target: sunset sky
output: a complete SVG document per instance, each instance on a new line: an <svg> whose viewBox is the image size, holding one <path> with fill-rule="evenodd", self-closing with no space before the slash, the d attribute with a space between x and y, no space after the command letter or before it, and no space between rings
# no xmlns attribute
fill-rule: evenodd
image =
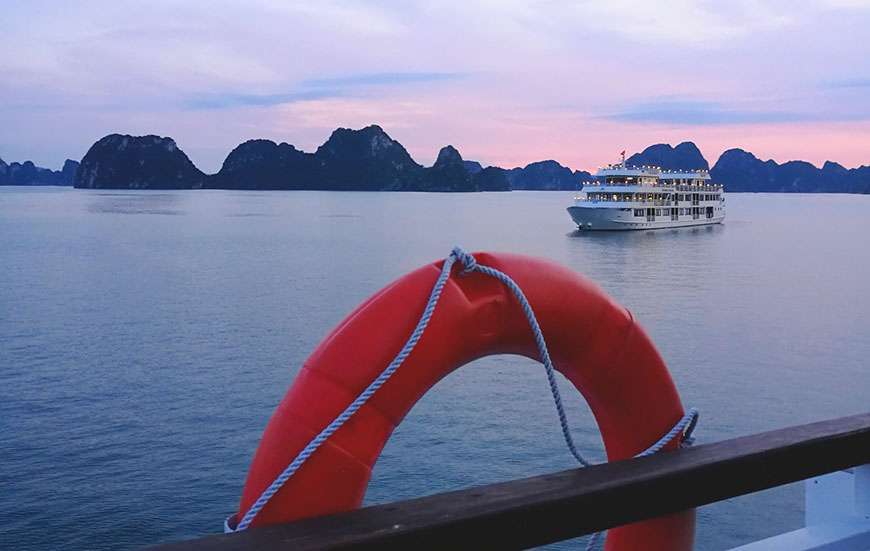
<svg viewBox="0 0 870 551"><path fill-rule="evenodd" d="M454 144L466 158L509 168L550 157L579 170L614 161L620 150L637 151L652 143L694 141L712 164L723 150L740 146L765 159L823 161L830 158L850 167L870 163L870 0L715 1L488 1L452 0L425 2L252 1L234 2L12 1L3 3L0 54L0 156L8 162L28 160L57 169L66 157L80 159L95 140L112 132L169 136L206 172L217 171L228 152L243 140L264 137L312 151L338 126L358 128L375 122L405 145L417 162L430 165L442 145Z"/></svg>

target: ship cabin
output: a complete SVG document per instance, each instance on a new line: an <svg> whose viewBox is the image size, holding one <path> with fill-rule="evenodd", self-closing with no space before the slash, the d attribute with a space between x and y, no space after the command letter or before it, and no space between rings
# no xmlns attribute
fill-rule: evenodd
<svg viewBox="0 0 870 551"><path fill-rule="evenodd" d="M632 211L635 218L644 218L648 221L664 220L679 221L717 218L723 215L725 198L722 186L711 183L709 174L706 170L690 171L666 171L650 166L627 166L619 164L601 168L595 175L595 181L585 183L575 202L578 206L593 206L601 208L617 208L624 211Z"/></svg>

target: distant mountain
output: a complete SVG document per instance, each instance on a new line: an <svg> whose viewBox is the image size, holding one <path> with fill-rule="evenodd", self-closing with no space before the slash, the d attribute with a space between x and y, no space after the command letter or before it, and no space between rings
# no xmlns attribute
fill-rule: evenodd
<svg viewBox="0 0 870 551"><path fill-rule="evenodd" d="M477 163L466 163L454 147L447 146L441 150L434 165L427 168L415 162L405 148L376 124L358 130L339 128L313 153L307 153L285 143L277 144L269 140L252 140L242 143L230 152L218 173L208 176L199 171L172 139L155 136L133 136L113 134L103 138L93 145L83 159L76 178L76 186L85 188L182 189L198 188L231 189L381 191L505 191L510 189L504 171L494 168L484 169Z"/></svg>
<svg viewBox="0 0 870 551"><path fill-rule="evenodd" d="M207 176L197 169L170 137L109 135L96 142L84 157L76 178L76 187L121 188L192 188L292 190L431 191L447 192L527 190L575 190L593 177L587 172L570 170L553 160L531 163L525 167L506 170L496 167L483 168L479 162L464 159L454 146L444 146L432 167L425 167L415 162L405 148L376 124L358 130L339 128L313 153L304 152L287 143L277 144L269 140L252 140L242 143L231 151L217 174ZM699 157L703 166L707 166L694 144L684 143L674 148L664 145L654 146L631 158L647 157L672 164Z"/></svg>
<svg viewBox="0 0 870 551"><path fill-rule="evenodd" d="M359 130L340 128L335 130L327 141L317 149L313 156L318 169L319 182L316 189L344 190L414 190L419 188L422 169L399 142L394 140L378 125L371 125Z"/></svg>
<svg viewBox="0 0 870 551"><path fill-rule="evenodd" d="M252 140L242 143L230 152L218 173L208 176L198 170L172 139L150 136L109 135L94 143L79 165L69 160L59 172L39 168L28 162L7 164L0 159L0 185L75 182L76 187L170 189L174 188L261 189L289 190L428 191L449 192L525 190L574 190L593 177L588 172L574 171L552 160L531 163L521 168L484 167L478 162L464 159L454 146L444 146L432 167L426 167L415 162L406 149L376 124L360 129L339 128L313 153L304 152L287 143L277 144L269 140ZM711 171L712 181L724 184L728 191L825 192L870 193L870 165L850 170L828 160L821 169L800 160L779 164L771 160L761 161L746 150L734 149L724 152ZM626 159L628 164L658 166L668 170L689 170L706 169L710 166L694 143L684 142L674 147L668 144L655 144Z"/></svg>
<svg viewBox="0 0 870 551"><path fill-rule="evenodd" d="M206 187L224 189L253 189L270 190L293 189L312 189L319 184L317 177L317 165L313 155L301 151L286 143L277 144L273 141L260 139L244 142L230 152L218 173L208 178Z"/></svg>
<svg viewBox="0 0 870 551"><path fill-rule="evenodd" d="M73 185L75 174L79 164L75 161L68 159L65 162L61 171L56 171L36 166L33 162L27 160L23 163L13 162L9 164L0 159L0 185L38 186L43 185L68 186Z"/></svg>
<svg viewBox="0 0 870 551"><path fill-rule="evenodd" d="M633 155L626 160L626 165L641 166L656 166L666 170L708 170L710 166L695 144L691 142L683 142L672 148L669 144L656 144L648 147L641 152Z"/></svg>
<svg viewBox="0 0 870 551"><path fill-rule="evenodd" d="M75 187L109 189L117 188L128 189L190 189L203 187L205 176L177 146L173 139L151 135L134 137L129 135L111 134L97 141L86 153L76 174Z"/></svg>
<svg viewBox="0 0 870 551"><path fill-rule="evenodd" d="M724 185L727 192L789 192L870 193L870 167L864 166L854 169L847 169L838 163L827 161L821 169L805 161L791 161L780 164L772 160L762 161L753 154L742 149L735 148L724 152L710 171L712 181ZM693 142L684 142L675 147L665 144L656 144L626 159L628 165L653 165L668 170L689 170L706 169L709 165Z"/></svg>
<svg viewBox="0 0 870 551"><path fill-rule="evenodd" d="M226 189L294 189L378 191L445 191L509 190L504 174L495 171L482 169L478 163L465 161L453 146L443 147L433 167L424 167L415 162L405 148L376 124L358 130L339 128L313 153L303 152L286 143L279 144L266 140L254 140L241 144L230 153L219 172L207 179L206 187Z"/></svg>
<svg viewBox="0 0 870 551"><path fill-rule="evenodd" d="M470 160L464 160L463 162L466 169L470 174L475 174L483 170L482 166L479 162Z"/></svg>
<svg viewBox="0 0 870 551"><path fill-rule="evenodd" d="M61 171L61 185L68 186L73 186L75 182L75 178L80 165L80 162L69 159L66 159Z"/></svg>
<svg viewBox="0 0 870 551"><path fill-rule="evenodd" d="M578 190L583 182L592 179L591 173L581 171L573 171L553 160L547 160L529 164L522 168L515 168L508 171L507 175L512 189L523 190Z"/></svg>
<svg viewBox="0 0 870 551"><path fill-rule="evenodd" d="M424 169L414 161L400 143L391 139L379 126L374 125L358 130L341 128L334 131L328 140L313 153L306 153L286 143L277 144L269 140L251 140L236 147L227 157L218 173L208 178L207 187L226 189L261 189L284 190L303 189L328 190L392 190L417 189L421 183Z"/></svg>
<svg viewBox="0 0 870 551"><path fill-rule="evenodd" d="M472 180L476 191L510 191L511 189L507 171L501 168L489 166L478 172L473 173Z"/></svg>
<svg viewBox="0 0 870 551"><path fill-rule="evenodd" d="M476 169L481 164L471 161L472 170L468 170L469 162L463 160L459 152L455 147L448 145L441 149L433 166L425 169L421 184L418 189L424 191L459 192L486 191L509 191L510 187L504 170L496 167L492 167Z"/></svg>
<svg viewBox="0 0 870 551"><path fill-rule="evenodd" d="M425 181L421 188L426 191L474 191L472 181L472 174L467 170L460 154L453 146L449 145L441 149L435 162L432 167L426 169Z"/></svg>
<svg viewBox="0 0 870 551"><path fill-rule="evenodd" d="M730 149L722 154L710 173L714 182L724 184L726 191L779 192L789 192L870 193L870 165L854 169L847 169L837 163L827 161L820 169L809 163L802 161L791 161L779 164L772 160L762 161L752 154L741 149Z"/></svg>

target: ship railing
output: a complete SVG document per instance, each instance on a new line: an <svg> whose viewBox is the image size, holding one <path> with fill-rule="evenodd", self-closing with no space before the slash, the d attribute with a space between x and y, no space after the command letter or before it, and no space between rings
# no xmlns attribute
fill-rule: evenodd
<svg viewBox="0 0 870 551"><path fill-rule="evenodd" d="M643 186L648 187L673 189L677 191L701 193L699 192L719 191L723 191L723 186L719 184L687 185L676 185L668 183L643 184L635 182L604 182L591 181L589 182L581 182L582 188L591 187L605 187L609 186L622 187L634 186L639 187Z"/></svg>
<svg viewBox="0 0 870 551"><path fill-rule="evenodd" d="M525 548L557 542L807 479L806 532L781 535L782 541L766 540L744 547L750 549L828 549L840 542L838 549L867 549L870 529L870 413L765 432L653 455L439 494L225 535L217 535L160 546L163 551L203 550L242 551L261 549L299 550L348 548L419 549L464 548L484 541L487 548Z"/></svg>
<svg viewBox="0 0 870 551"><path fill-rule="evenodd" d="M674 207L678 206L677 202L659 201L650 201L632 200L618 201L599 199L590 199L586 197L579 197L575 196L575 201L592 204L611 204L615 207L628 207L641 208L657 206Z"/></svg>

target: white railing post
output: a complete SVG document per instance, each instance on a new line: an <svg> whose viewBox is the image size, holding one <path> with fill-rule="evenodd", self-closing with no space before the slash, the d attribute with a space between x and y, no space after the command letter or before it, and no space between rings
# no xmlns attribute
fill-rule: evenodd
<svg viewBox="0 0 870 551"><path fill-rule="evenodd" d="M844 471L835 472L805 480L805 528L735 548L731 551L865 551L870 548L870 463Z"/></svg>
<svg viewBox="0 0 870 551"><path fill-rule="evenodd" d="M870 463L854 468L854 498L855 514L864 518L870 520Z"/></svg>
<svg viewBox="0 0 870 551"><path fill-rule="evenodd" d="M805 527L816 526L832 522L837 522L852 515L854 510L854 475L847 471L839 471L805 480L804 484L805 492Z"/></svg>

